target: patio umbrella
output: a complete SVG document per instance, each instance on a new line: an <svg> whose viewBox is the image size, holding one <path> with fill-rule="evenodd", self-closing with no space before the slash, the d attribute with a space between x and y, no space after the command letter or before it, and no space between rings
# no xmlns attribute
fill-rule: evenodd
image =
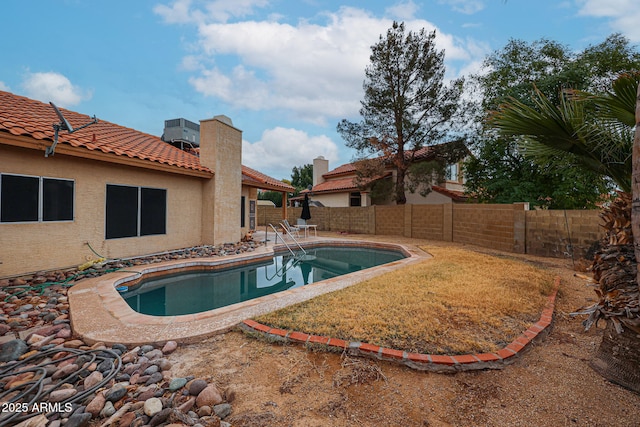
<svg viewBox="0 0 640 427"><path fill-rule="evenodd" d="M306 221L310 219L311 215L309 205L309 201L308 194L305 194L305 197L302 203L302 209L301 216L300 218Z"/></svg>

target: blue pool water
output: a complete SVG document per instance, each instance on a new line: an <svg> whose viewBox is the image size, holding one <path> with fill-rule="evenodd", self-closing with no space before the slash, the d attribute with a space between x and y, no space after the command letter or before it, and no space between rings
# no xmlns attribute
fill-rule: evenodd
<svg viewBox="0 0 640 427"><path fill-rule="evenodd" d="M203 312L309 284L327 279L395 261L405 257L401 252L376 248L344 247L323 247L315 249L307 249L307 255L299 256L295 259L290 253L275 255L270 261L258 262L242 266L211 271L196 271L187 273L171 274L161 277L141 281L138 285L121 294L130 307L140 313L158 316L172 316Z"/></svg>

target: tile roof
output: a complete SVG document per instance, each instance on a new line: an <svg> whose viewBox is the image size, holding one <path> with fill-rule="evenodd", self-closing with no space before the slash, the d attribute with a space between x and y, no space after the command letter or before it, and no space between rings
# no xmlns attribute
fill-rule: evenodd
<svg viewBox="0 0 640 427"><path fill-rule="evenodd" d="M96 151L145 160L195 171L212 173L209 169L201 165L197 156L183 151L164 142L158 137L102 120L98 117L99 122L70 134L65 131L60 131L58 146L65 145L84 148L88 150ZM45 141L48 147L54 139L54 130L52 124L60 122L53 108L49 104L34 100L7 92L0 91L0 132L7 132L19 136L27 136L37 140ZM91 121L89 116L65 109L61 109L68 122L75 128Z"/></svg>
<svg viewBox="0 0 640 427"><path fill-rule="evenodd" d="M358 163L357 162L351 163L350 163L342 165L322 175L327 179L328 179L334 176L345 174L352 174L356 172L356 167L354 166Z"/></svg>
<svg viewBox="0 0 640 427"><path fill-rule="evenodd" d="M290 185L266 175L246 166L242 165L242 180L244 184L265 189L280 191L294 192L295 188Z"/></svg>
<svg viewBox="0 0 640 427"><path fill-rule="evenodd" d="M467 196L465 195L463 191L453 190L447 189L443 187L435 185L432 185L432 190L451 198L452 200L460 202L465 201L467 200Z"/></svg>
<svg viewBox="0 0 640 427"><path fill-rule="evenodd" d="M437 147L443 146L448 143L431 146L423 147L414 152L412 151L405 151L405 157L409 160L413 153L413 160L423 160L428 159L434 155ZM346 174L352 174L356 172L356 166L358 163L358 161L342 165L322 175L328 179L335 176ZM392 165L388 165L388 167L392 167Z"/></svg>
<svg viewBox="0 0 640 427"><path fill-rule="evenodd" d="M357 186L354 181L356 177L350 176L351 177L331 179L316 185L312 188L312 192L325 192L345 190L357 189Z"/></svg>
<svg viewBox="0 0 640 427"><path fill-rule="evenodd" d="M316 185L312 188L312 192L316 193L325 192L332 192L348 190L357 190L360 188L356 182L356 177L353 175L341 178L333 178L326 181L322 183ZM365 185L378 180L392 175L392 172L388 172L383 175L368 180L364 183Z"/></svg>

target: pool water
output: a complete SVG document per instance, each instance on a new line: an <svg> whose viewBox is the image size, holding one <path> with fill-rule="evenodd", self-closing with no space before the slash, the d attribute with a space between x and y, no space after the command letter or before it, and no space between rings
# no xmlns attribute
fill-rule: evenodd
<svg viewBox="0 0 640 427"><path fill-rule="evenodd" d="M157 316L172 316L203 312L264 296L395 261L405 257L401 252L376 248L338 247L323 247L315 249L307 249L307 255L298 254L294 258L290 253L276 254L271 260L249 264L243 266L210 271L201 271L173 274L141 281L138 285L121 294L130 307L140 313Z"/></svg>

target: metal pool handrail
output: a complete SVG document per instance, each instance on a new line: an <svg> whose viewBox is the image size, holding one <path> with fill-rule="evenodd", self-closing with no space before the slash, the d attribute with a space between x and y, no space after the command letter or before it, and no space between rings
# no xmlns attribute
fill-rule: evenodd
<svg viewBox="0 0 640 427"><path fill-rule="evenodd" d="M279 236L281 240L282 240L284 244L295 259L296 255L284 238L271 223L268 225L272 228L276 235L275 243L277 244L277 240ZM289 235L296 244L305 256L306 252L295 238L290 234Z"/></svg>
<svg viewBox="0 0 640 427"><path fill-rule="evenodd" d="M294 256L293 258L288 260L284 263L284 256L283 259L283 263L282 267L276 270L275 274L271 277L268 276L267 270L265 267L265 277L269 282L276 277L283 277L286 272L290 269L294 267L300 262L299 258ZM277 263L275 260L274 263L277 268ZM288 261L292 261L291 263Z"/></svg>

